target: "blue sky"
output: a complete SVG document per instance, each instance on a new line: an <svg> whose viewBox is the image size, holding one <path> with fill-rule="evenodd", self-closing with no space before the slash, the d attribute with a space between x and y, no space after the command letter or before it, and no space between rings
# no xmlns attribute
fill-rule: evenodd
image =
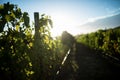
<svg viewBox="0 0 120 80"><path fill-rule="evenodd" d="M75 30L75 26L78 26L89 21L93 21L98 19L101 18L109 17L109 15L114 15L112 14L120 13L120 0L1 0L0 2L1 4L7 2L14 3L12 4L16 4L23 10L21 11L25 11L29 13L32 22L33 20L33 13L35 12L39 12L41 14L45 13L46 15L50 15L53 20L54 26L55 27L53 31L55 32L56 30L56 35L57 34L59 35L63 30L67 30L74 33L76 32ZM58 29L61 31L57 31ZM74 27L74 32L73 30Z"/></svg>

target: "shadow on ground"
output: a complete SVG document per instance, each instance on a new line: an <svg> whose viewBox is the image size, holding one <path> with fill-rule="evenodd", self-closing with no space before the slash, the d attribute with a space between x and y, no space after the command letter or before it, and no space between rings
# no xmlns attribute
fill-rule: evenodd
<svg viewBox="0 0 120 80"><path fill-rule="evenodd" d="M95 51L92 49L91 49L88 47L80 43L77 43L75 47L75 50L71 52L66 61L64 65L61 69L59 74L57 76L56 80L117 80L115 79L119 80L120 78L119 74L120 72L120 67L110 62L106 59L95 53L97 52Z"/></svg>

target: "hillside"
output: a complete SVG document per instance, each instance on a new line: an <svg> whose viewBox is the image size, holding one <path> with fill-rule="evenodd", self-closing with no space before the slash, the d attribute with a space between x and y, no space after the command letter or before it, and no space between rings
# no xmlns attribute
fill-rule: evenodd
<svg viewBox="0 0 120 80"><path fill-rule="evenodd" d="M110 16L108 17L103 19L99 19L93 22L89 22L79 26L79 29L85 32L89 32L88 33L96 31L100 29L106 29L113 28L117 26L120 26L120 14L116 14L118 15Z"/></svg>
<svg viewBox="0 0 120 80"><path fill-rule="evenodd" d="M84 34L76 36L77 41L82 43L90 47L98 50L102 50L104 53L104 55L108 55L112 57L114 57L120 59L120 45L119 47L120 43L120 26L117 27L104 30L102 30L102 29L95 32L90 33L88 34Z"/></svg>

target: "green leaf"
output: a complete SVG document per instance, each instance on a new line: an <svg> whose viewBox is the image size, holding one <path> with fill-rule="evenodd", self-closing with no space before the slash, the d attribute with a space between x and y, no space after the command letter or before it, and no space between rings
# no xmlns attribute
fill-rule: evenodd
<svg viewBox="0 0 120 80"><path fill-rule="evenodd" d="M10 20L10 15L5 15L5 18L8 23Z"/></svg>
<svg viewBox="0 0 120 80"><path fill-rule="evenodd" d="M31 27L29 25L29 20L28 13L26 12L24 12L23 17L25 26L27 27Z"/></svg>

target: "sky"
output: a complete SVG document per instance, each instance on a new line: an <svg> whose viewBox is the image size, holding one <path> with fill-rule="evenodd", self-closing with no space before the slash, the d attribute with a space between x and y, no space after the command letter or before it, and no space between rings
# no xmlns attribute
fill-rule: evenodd
<svg viewBox="0 0 120 80"><path fill-rule="evenodd" d="M120 13L120 0L0 0L0 4L2 4L8 2L15 4L17 4L19 8L20 7L23 12L28 12L30 17L31 21L34 21L34 12L39 12L40 15L44 13L47 15L51 16L52 21L53 19L53 24L54 28L51 31L53 36L61 35L62 31L66 30L72 34L76 34L80 32L82 32L82 30L78 32L77 32L78 27L77 26L84 24L88 22L92 22L98 19L104 18L108 17L117 13Z"/></svg>

